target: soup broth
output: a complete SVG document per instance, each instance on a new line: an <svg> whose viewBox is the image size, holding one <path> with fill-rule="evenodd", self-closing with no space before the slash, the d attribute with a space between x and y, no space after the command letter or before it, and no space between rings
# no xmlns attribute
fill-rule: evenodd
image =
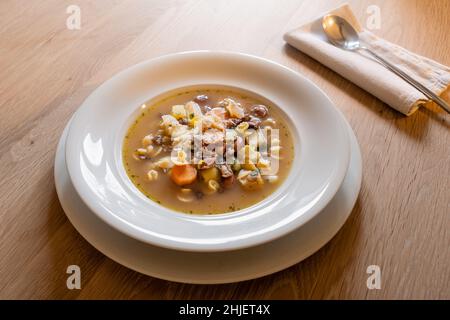
<svg viewBox="0 0 450 320"><path fill-rule="evenodd" d="M276 190L289 174L294 155L294 146L292 137L284 115L280 109L269 101L250 92L225 86L202 86L180 89L148 102L141 107L139 114L126 133L123 145L123 162L128 176L135 186L147 197L163 206L180 212L194 214L216 214L236 211L253 205L265 199Z"/></svg>

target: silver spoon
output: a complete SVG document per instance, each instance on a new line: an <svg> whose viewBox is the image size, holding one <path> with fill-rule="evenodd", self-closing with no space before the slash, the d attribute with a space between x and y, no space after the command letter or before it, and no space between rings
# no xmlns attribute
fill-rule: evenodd
<svg viewBox="0 0 450 320"><path fill-rule="evenodd" d="M360 51L362 50L368 53L381 63L384 66L402 78L422 93L428 98L432 100L441 107L448 113L450 113L450 107L444 100L413 78L368 48L361 45L358 34L351 24L341 17L334 15L326 15L322 21L322 27L330 42L334 45L343 49L351 51Z"/></svg>

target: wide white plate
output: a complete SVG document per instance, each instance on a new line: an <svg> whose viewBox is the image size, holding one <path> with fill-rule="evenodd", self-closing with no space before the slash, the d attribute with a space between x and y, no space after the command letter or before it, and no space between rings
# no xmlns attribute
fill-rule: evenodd
<svg viewBox="0 0 450 320"><path fill-rule="evenodd" d="M350 150L348 134L342 116L325 94L306 78L283 66L265 59L237 53L213 52L204 51L182 53L166 56L141 63L118 74L103 84L90 95L75 114L70 126L66 146L66 155L68 171L74 186L81 198L96 215L121 232L141 241L168 248L191 251L217 251L239 249L264 243L286 234L304 224L322 210L335 194L342 182L348 167ZM128 178L122 165L121 152L125 132L138 113L141 104L151 98L176 88L200 84L220 84L238 87L258 93L272 101L286 112L296 145L295 160L290 175L277 192L258 204L231 214L205 216L181 214L161 206L141 194Z"/></svg>
<svg viewBox="0 0 450 320"><path fill-rule="evenodd" d="M351 157L349 169L341 187L329 204L314 218L298 229L285 236L266 244L241 250L216 253L200 253L176 251L146 244L124 235L106 224L94 214L90 210L79 197L72 185L65 164L65 154L64 145L67 128L61 138L57 151L55 161L55 175L56 189L63 208L67 216L74 226L87 241L104 254L119 263L129 268L148 275L163 279L180 282L206 284L234 282L253 279L279 271L303 260L318 250L330 240L342 226L350 214L355 203L361 186L362 168L360 150L353 132L348 126L351 138Z"/></svg>

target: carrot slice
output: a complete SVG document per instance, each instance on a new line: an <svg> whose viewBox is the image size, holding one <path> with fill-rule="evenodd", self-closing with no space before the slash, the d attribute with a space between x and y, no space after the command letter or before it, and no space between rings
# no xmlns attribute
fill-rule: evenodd
<svg viewBox="0 0 450 320"><path fill-rule="evenodd" d="M171 178L173 182L180 186L182 186L187 185L192 183L196 180L197 176L197 170L191 165L176 165L172 168L171 173Z"/></svg>

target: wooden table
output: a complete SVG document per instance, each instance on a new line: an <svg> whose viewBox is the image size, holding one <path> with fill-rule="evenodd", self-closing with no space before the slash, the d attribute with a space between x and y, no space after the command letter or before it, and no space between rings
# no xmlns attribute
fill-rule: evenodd
<svg viewBox="0 0 450 320"><path fill-rule="evenodd" d="M407 118L397 113L372 96L305 55L285 45L282 38L284 32L343 2L339 1L283 1L281 6L277 1L214 1L83 0L71 1L49 0L43 1L5 0L0 2L0 192L0 298L63 298L166 299L189 298L317 299L450 298L450 117L430 106ZM363 186L355 208L346 224L334 239L310 258L284 271L256 280L233 284L208 286L178 284L152 278L127 269L104 256L83 239L71 225L62 211L54 187L53 166L56 144L67 121L80 104L97 86L120 70L143 60L173 52L198 49L218 49L244 52L272 59L304 74L324 90L334 101L353 127L361 147L364 164ZM446 0L352 0L351 4L356 14L365 22L367 6L375 4L381 8L381 29L373 32L387 39L450 66L449 27L450 1ZM80 265L82 273L82 290L68 290L66 268L72 264ZM81 30L68 30L66 8L73 3L81 8ZM382 273L381 290L367 290L368 265L379 265Z"/></svg>

